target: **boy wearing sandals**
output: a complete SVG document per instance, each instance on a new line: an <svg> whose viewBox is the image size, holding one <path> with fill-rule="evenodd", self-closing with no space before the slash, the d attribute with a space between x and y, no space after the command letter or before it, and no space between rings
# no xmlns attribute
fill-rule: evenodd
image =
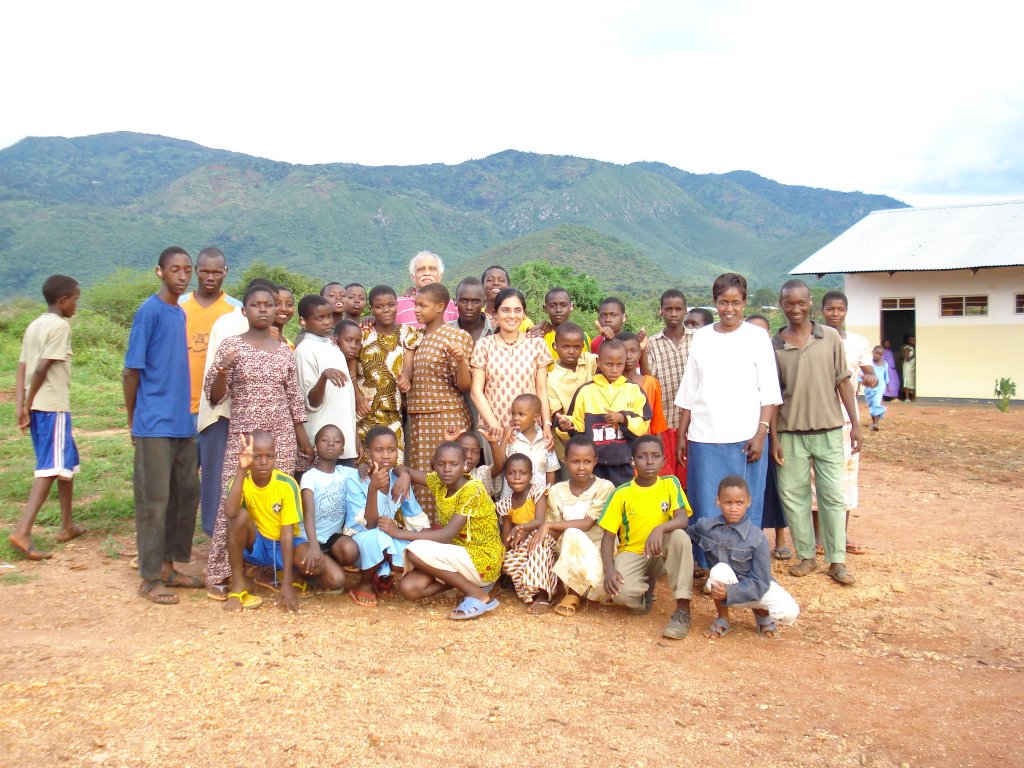
<svg viewBox="0 0 1024 768"><path fill-rule="evenodd" d="M773 638L777 631L776 622L786 625L794 624L799 614L799 607L791 595L771 578L771 557L766 535L746 517L751 501L749 489L742 477L732 475L724 478L719 484L716 503L721 511L721 515L699 519L686 532L706 555L711 566L707 585L719 615L704 634L709 638L725 637L733 628L729 621L730 607L753 609L758 632L762 637Z"/></svg>
<svg viewBox="0 0 1024 768"><path fill-rule="evenodd" d="M659 436L643 435L632 444L632 465L637 475L633 479L617 487L610 497L597 525L604 530L601 553L604 570L604 590L614 603L626 606L635 616L649 613L653 603L656 577L666 572L676 606L670 620L663 631L663 636L673 639L684 639L689 632L693 576L693 560L691 543L684 530L692 512L676 476L658 476L664 464L664 450Z"/></svg>
<svg viewBox="0 0 1024 768"><path fill-rule="evenodd" d="M297 583L293 578L296 563L308 562L309 541L301 535L302 511L299 485L293 478L276 469L276 447L272 433L256 430L249 436L243 435L238 461L238 470L231 482L224 504L224 510L228 525L227 544L231 575L230 589L223 609L230 611L259 607L263 599L248 593L244 569L245 562L283 572L280 589L280 602L285 611L297 611L298 605ZM323 557L308 569L308 576L324 576L327 583L336 586L344 582L344 573L334 559Z"/></svg>

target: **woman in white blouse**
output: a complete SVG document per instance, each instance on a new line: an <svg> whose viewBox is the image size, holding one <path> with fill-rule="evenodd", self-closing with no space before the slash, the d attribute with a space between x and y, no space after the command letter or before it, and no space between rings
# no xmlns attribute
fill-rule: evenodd
<svg viewBox="0 0 1024 768"><path fill-rule="evenodd" d="M719 513L715 503L719 482L729 474L743 477L750 488L752 503L747 515L754 526L761 528L764 488L769 454L766 437L773 412L782 401L775 358L770 338L762 328L742 322L747 293L746 279L736 273L726 273L716 279L713 286L713 296L720 320L696 331L680 388L675 401L680 410L678 461L687 463L687 495L696 517L710 517Z"/></svg>

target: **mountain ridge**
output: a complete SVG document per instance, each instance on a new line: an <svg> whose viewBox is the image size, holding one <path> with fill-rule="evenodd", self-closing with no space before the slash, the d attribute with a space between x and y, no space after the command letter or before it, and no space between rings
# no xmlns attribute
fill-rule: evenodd
<svg viewBox="0 0 1024 768"><path fill-rule="evenodd" d="M87 285L117 266L148 268L163 245L174 242L192 250L210 244L224 248L234 268L261 259L327 279L405 282L404 268L412 254L421 249L436 250L452 268L517 239L562 226L581 227L595 233L574 239L591 247L579 268L622 287L622 274L594 274L585 258L608 265L609 253L627 259L623 273L630 274L630 260L654 265L657 271L687 284L705 283L727 268L746 274L752 285L775 284L792 265L873 210L905 205L889 197L783 185L749 171L698 175L657 162L618 164L566 155L543 155L511 149L454 165L370 166L348 163L295 165L155 135L118 132L77 138L28 138L0 152L0 289L8 291L36 283L53 271L76 271ZM557 248L540 237L512 250L543 242L559 254L573 238L563 238ZM605 251L592 251L594 243L604 243Z"/></svg>

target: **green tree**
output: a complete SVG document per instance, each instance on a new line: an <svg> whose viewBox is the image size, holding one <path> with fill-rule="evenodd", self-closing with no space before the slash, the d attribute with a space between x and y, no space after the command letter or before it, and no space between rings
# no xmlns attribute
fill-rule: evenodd
<svg viewBox="0 0 1024 768"><path fill-rule="evenodd" d="M771 288L762 286L755 291L750 302L753 307L777 306L778 293Z"/></svg>
<svg viewBox="0 0 1024 768"><path fill-rule="evenodd" d="M253 279L260 278L269 280L290 290L295 296L296 304L305 295L319 293L323 285L323 280L299 273L280 266L271 266L261 261L255 261L244 270L235 282L224 288L228 293L241 299L247 286Z"/></svg>
<svg viewBox="0 0 1024 768"><path fill-rule="evenodd" d="M603 296L601 287L594 278L577 272L568 266L557 267L542 261L528 261L512 268L510 275L512 285L518 288L526 296L529 310L536 313L542 307L547 291L554 287L563 287L568 291L576 310L585 314L595 313Z"/></svg>
<svg viewBox="0 0 1024 768"><path fill-rule="evenodd" d="M160 289L160 283L153 270L135 270L122 268L109 275L102 281L83 291L82 302L84 306L109 319L125 328L130 328L135 313L144 300Z"/></svg>

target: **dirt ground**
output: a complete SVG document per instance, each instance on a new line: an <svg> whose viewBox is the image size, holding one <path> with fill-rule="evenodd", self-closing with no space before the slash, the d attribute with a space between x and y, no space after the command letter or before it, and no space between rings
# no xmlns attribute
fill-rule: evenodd
<svg viewBox="0 0 1024 768"><path fill-rule="evenodd" d="M229 615L199 592L184 592L180 606L158 607L135 596L135 574L95 536L66 545L47 563L13 563L31 581L0 586L0 765L240 765L655 766L665 765L796 766L1024 766L1022 595L1024 584L1024 410L1001 415L992 408L893 403L881 433L867 435L861 474L861 501L851 523L851 537L871 548L867 555L848 558L858 584L842 589L820 572L798 581L776 563L776 577L800 602L803 615L774 642L756 637L751 616L734 613L735 632L713 643L700 635L714 613L710 599L694 600L694 633L678 643L660 637L671 603L662 585L652 615L637 618L611 608L592 607L570 619L557 616L528 617L512 592L501 592L502 608L476 622L447 622L451 597L416 606L392 597L375 610L357 608L347 595L315 597L290 616L268 602L261 610ZM134 549L131 536L124 536L122 552Z"/></svg>

